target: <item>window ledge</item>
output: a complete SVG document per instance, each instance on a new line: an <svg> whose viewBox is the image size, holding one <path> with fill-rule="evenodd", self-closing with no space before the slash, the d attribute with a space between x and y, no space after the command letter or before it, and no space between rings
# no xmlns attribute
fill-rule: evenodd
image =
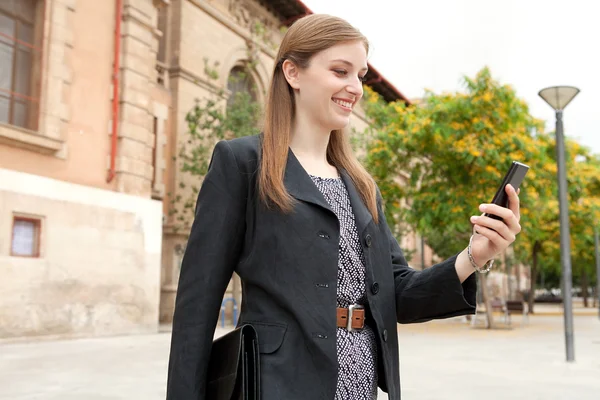
<svg viewBox="0 0 600 400"><path fill-rule="evenodd" d="M63 148L63 141L47 137L33 131L10 125L0 123L0 143L22 148L23 148L44 154L53 154L59 151Z"/></svg>

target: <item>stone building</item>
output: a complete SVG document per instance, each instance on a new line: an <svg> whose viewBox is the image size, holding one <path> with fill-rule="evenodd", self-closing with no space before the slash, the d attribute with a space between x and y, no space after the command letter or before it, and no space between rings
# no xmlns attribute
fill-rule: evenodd
<svg viewBox="0 0 600 400"><path fill-rule="evenodd" d="M248 90L245 85L228 85L228 78L244 72L257 88L253 95L262 102L283 28L310 11L298 0L0 0L0 339L49 335L68 337L157 331L159 323L171 320L179 267L188 232L175 230L173 219L169 216L170 196L177 193L184 179L174 158L180 145L186 140L186 114L197 100L225 87L226 98L239 90ZM371 65L366 84L390 101L406 98ZM203 60L217 61L218 81L206 76ZM367 124L360 106L354 114L352 125L360 132ZM239 282L234 278L225 297L240 298ZM417 248L416 265L421 264L416 238L406 238ZM259 39L256 35L257 21L263 29Z"/></svg>

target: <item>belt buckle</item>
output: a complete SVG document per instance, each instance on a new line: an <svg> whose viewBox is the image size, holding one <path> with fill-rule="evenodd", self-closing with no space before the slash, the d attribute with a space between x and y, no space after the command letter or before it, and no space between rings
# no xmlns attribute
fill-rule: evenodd
<svg viewBox="0 0 600 400"><path fill-rule="evenodd" d="M364 309L364 306L356 304L353 304L348 307L348 317L347 330L350 332L357 330L353 328L352 329L353 312L356 308L356 310L360 310Z"/></svg>

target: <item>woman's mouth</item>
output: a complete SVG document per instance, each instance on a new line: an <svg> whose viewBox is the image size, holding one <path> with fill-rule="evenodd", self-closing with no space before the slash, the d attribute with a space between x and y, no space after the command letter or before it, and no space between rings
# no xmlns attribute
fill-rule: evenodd
<svg viewBox="0 0 600 400"><path fill-rule="evenodd" d="M333 98L332 101L346 111L352 111L352 102L344 100Z"/></svg>

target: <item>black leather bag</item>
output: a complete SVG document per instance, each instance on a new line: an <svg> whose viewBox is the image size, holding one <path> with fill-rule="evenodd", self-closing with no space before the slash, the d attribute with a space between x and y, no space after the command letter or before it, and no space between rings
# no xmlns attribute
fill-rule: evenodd
<svg viewBox="0 0 600 400"><path fill-rule="evenodd" d="M256 330L250 325L243 325L215 340L212 345L208 371L207 400L260 400L260 368L258 342L258 336Z"/></svg>

